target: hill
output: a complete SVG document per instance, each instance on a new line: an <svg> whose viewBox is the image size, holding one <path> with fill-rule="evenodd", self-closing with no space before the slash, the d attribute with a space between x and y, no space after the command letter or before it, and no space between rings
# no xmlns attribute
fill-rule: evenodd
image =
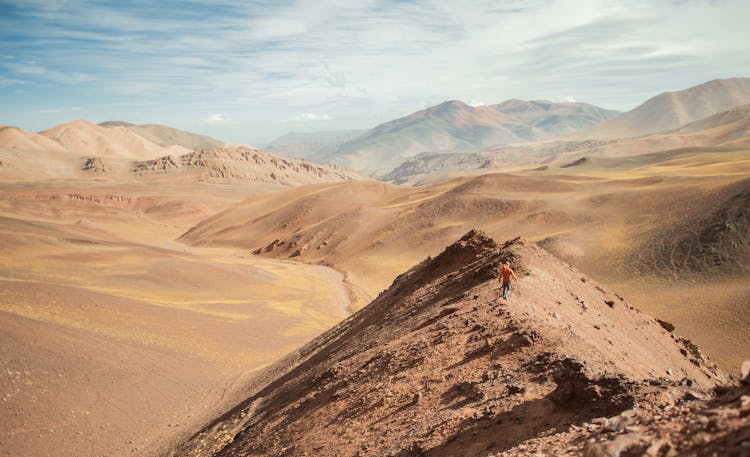
<svg viewBox="0 0 750 457"><path fill-rule="evenodd" d="M244 145L224 145L216 148L190 152L177 157L169 155L152 160L133 162L131 173L140 177L165 177L171 179L176 178L196 181L238 181L271 183L287 186L325 182L347 181L360 178L357 174L331 165L322 165L302 159L284 157Z"/></svg>
<svg viewBox="0 0 750 457"><path fill-rule="evenodd" d="M225 143L210 137L186 131L163 125L153 124L147 124L137 125L123 121L106 121L98 124L103 127L125 127L142 137L158 145L166 147L173 146L180 146L189 150L197 150L213 148L220 146Z"/></svg>
<svg viewBox="0 0 750 457"><path fill-rule="evenodd" d="M676 339L655 320L643 314L584 275L532 243L517 239L499 245L479 231L471 231L436 257L428 258L403 274L372 303L266 372L248 397L177 449L172 455L215 456L255 455L400 456L483 456L499 452L525 453L528 442L547 436L562 450L575 443L553 439L570 431L612 427L612 431L624 430L628 419L638 413L660 418L661 408L672 409L684 395L703 396L728 379L688 341ZM508 260L521 278L510 301L500 300L496 280L500 262Z"/></svg>
<svg viewBox="0 0 750 457"><path fill-rule="evenodd" d="M102 179L115 183L127 183L164 178L176 178L185 184L207 181L214 182L249 182L282 186L360 179L356 173L330 165L321 165L310 161L285 157L243 145L225 145L211 138L160 125L134 125L118 120L96 125L85 121L73 121L37 134L13 127L0 126L0 179L7 181L32 181L64 178L78 180Z"/></svg>
<svg viewBox="0 0 750 457"><path fill-rule="evenodd" d="M675 135L698 137L707 145L710 143L714 145L730 146L750 146L750 104L745 104L731 109L688 124L672 132Z"/></svg>
<svg viewBox="0 0 750 457"><path fill-rule="evenodd" d="M634 137L654 133L677 129L687 124L750 102L750 78L732 78L711 81L680 91L662 93L652 98L630 111L622 114L589 130L580 133L588 138L617 138Z"/></svg>
<svg viewBox="0 0 750 457"><path fill-rule="evenodd" d="M380 125L358 137L342 144L335 150L325 155L315 156L321 160L330 161L372 175L384 174L407 158L422 152L470 152L500 144L527 142L574 132L582 128L589 127L612 117L616 112L581 103L555 103L544 101L530 101L512 100L496 105L474 107L454 99Z"/></svg>
<svg viewBox="0 0 750 457"><path fill-rule="evenodd" d="M51 128L39 133L57 142L70 152L79 156L94 156L117 159L133 159L140 160L157 158L174 152L174 150L160 146L131 131L129 127L123 126L104 127L82 120L78 120Z"/></svg>
<svg viewBox="0 0 750 457"><path fill-rule="evenodd" d="M63 153L67 150L57 142L45 136L15 127L9 126L0 126L0 148L6 150L12 149L21 151Z"/></svg>
<svg viewBox="0 0 750 457"><path fill-rule="evenodd" d="M170 146L180 146L189 150L198 151L204 149L217 148L225 143L208 136L193 133L167 126L154 124L144 124L142 125L133 125L129 126L130 130L156 144L167 147Z"/></svg>

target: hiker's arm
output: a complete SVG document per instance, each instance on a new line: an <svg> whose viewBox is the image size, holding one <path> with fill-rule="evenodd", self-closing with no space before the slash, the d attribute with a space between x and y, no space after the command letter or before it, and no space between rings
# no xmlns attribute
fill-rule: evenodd
<svg viewBox="0 0 750 457"><path fill-rule="evenodd" d="M513 279L517 281L518 279L514 272L512 271L511 270L511 275Z"/></svg>

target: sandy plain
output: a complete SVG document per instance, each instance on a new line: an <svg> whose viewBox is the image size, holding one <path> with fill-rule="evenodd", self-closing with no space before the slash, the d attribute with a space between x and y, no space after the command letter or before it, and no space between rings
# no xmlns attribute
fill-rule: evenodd
<svg viewBox="0 0 750 457"><path fill-rule="evenodd" d="M350 294L340 274L328 268L254 257L239 250L188 247L173 240L201 219L254 193L269 190L258 186L223 185L173 186L164 181L158 183L120 185L104 182L69 183L61 182L3 184L0 190L0 393L0 456L84 456L155 455L204 419L215 415L253 373L346 317Z"/></svg>

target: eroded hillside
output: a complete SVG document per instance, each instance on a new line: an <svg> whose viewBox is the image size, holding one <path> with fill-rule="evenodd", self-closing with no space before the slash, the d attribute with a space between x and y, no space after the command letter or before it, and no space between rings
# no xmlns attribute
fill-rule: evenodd
<svg viewBox="0 0 750 457"><path fill-rule="evenodd" d="M471 456L510 451L523 451L528 440L560 433L631 410L632 414L649 411L652 405L666 406L692 391L693 398L710 396L710 390L728 379L687 340L677 340L654 319L637 311L623 299L532 243L519 239L497 244L481 232L471 231L436 257L427 259L400 276L374 302L310 343L259 378L256 390L243 402L175 450L173 456L291 456L314 455L343 456ZM520 278L510 300L501 300L496 279L500 262L508 260Z"/></svg>

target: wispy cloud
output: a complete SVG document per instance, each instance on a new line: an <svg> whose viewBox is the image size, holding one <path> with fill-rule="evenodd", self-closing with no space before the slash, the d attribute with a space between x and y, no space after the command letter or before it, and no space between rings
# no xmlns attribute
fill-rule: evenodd
<svg viewBox="0 0 750 457"><path fill-rule="evenodd" d="M332 117L326 114L318 114L309 112L294 116L288 120L293 121L327 121L332 120Z"/></svg>
<svg viewBox="0 0 750 457"><path fill-rule="evenodd" d="M742 0L688 0L677 3L665 0L579 0L574 7L566 0L456 0L416 0L411 2L326 0L285 2L225 0L210 2L83 0L73 1L36 0L0 3L0 88L22 87L33 96L0 95L0 122L18 122L52 97L67 98L59 107L85 98L93 116L104 118L144 118L185 127L202 126L235 136L229 140L252 142L282 133L289 121L329 120L339 128L365 127L446 99L462 99L474 104L497 103L508 98L553 99L561 95L625 111L660 91L684 88L717 77L750 75L750 56L744 48L750 37L744 20L750 16L750 2ZM199 115L219 110L229 122ZM132 101L132 108L117 104Z"/></svg>
<svg viewBox="0 0 750 457"><path fill-rule="evenodd" d="M215 113L208 116L202 119L203 122L209 124L229 124L235 122L230 118L229 118L224 115L219 113Z"/></svg>

